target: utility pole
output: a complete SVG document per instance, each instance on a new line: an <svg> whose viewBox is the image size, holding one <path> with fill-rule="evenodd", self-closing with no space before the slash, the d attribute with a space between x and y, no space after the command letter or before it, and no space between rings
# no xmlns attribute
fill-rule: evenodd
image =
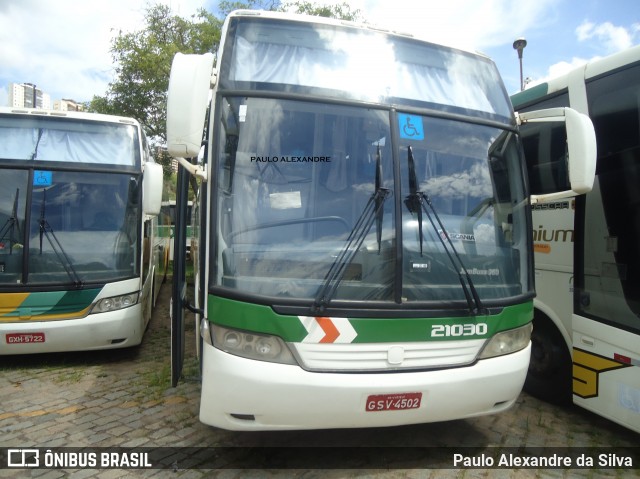
<svg viewBox="0 0 640 479"><path fill-rule="evenodd" d="M523 56L523 51L527 44L526 38L517 38L513 43L513 47L518 53L520 72L520 83L521 91L525 90L524 89L523 68L523 64L522 60Z"/></svg>

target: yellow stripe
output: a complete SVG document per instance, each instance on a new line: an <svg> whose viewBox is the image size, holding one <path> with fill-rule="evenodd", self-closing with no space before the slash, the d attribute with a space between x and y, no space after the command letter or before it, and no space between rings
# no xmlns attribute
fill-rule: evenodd
<svg viewBox="0 0 640 479"><path fill-rule="evenodd" d="M587 368L597 371L601 371L626 366L619 362L600 356L594 355L578 349L573 349L573 362Z"/></svg>
<svg viewBox="0 0 640 479"><path fill-rule="evenodd" d="M573 353L573 393L583 398L590 398L598 396L599 380L600 373L629 366L626 364L580 350L574 348Z"/></svg>
<svg viewBox="0 0 640 479"><path fill-rule="evenodd" d="M29 293L4 293L0 295L0 317L13 313L22 303L29 295Z"/></svg>
<svg viewBox="0 0 640 479"><path fill-rule="evenodd" d="M76 312L71 312L56 314L42 315L38 315L26 317L12 316L8 316L4 317L0 316L0 323L5 322L39 321L56 320L73 319L77 319L85 317L89 312L92 305L89 305L88 307Z"/></svg>
<svg viewBox="0 0 640 479"><path fill-rule="evenodd" d="M34 320L48 320L65 319L78 318L86 316L89 312L92 306L92 304L88 306L88 307L76 312L64 313L59 314L43 315L33 317Z"/></svg>
<svg viewBox="0 0 640 479"><path fill-rule="evenodd" d="M573 368L573 393L583 397L593 397L597 395L598 389L598 373L592 370L580 366L574 363Z"/></svg>

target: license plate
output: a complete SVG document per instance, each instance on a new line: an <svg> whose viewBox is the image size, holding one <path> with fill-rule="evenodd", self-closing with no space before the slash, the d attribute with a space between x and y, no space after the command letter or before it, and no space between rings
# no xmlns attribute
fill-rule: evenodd
<svg viewBox="0 0 640 479"><path fill-rule="evenodd" d="M421 404L422 394L421 392L414 392L412 393L384 394L380 395L368 395L366 403L366 411L371 412L397 410L406 410L419 408Z"/></svg>
<svg viewBox="0 0 640 479"><path fill-rule="evenodd" d="M45 343L45 334L42 332L36 332L34 333L10 333L6 334L6 344L17 344L40 343Z"/></svg>

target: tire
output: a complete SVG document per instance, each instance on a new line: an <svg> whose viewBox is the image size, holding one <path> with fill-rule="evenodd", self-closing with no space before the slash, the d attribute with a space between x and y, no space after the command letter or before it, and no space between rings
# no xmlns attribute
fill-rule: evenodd
<svg viewBox="0 0 640 479"><path fill-rule="evenodd" d="M545 316L536 314L533 324L531 358L528 373L524 386L524 390L533 396L550 403L561 405L569 405L572 401L572 362L570 353L562 336L552 321Z"/></svg>

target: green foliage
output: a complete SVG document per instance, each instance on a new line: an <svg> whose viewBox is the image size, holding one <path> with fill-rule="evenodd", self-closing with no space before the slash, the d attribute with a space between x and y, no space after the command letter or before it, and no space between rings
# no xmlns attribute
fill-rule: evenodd
<svg viewBox="0 0 640 479"><path fill-rule="evenodd" d="M163 169L164 179L166 180L171 177L172 173L172 159L165 148L156 148L154 158L157 164L162 165Z"/></svg>
<svg viewBox="0 0 640 479"><path fill-rule="evenodd" d="M279 0L258 0L236 1L230 1L224 0L219 2L218 8L220 11L223 17L225 17L234 10L246 9L257 10L266 10L273 11L278 10Z"/></svg>
<svg viewBox="0 0 640 479"><path fill-rule="evenodd" d="M115 67L115 76L104 97L94 96L88 107L89 111L133 117L139 120L152 142L164 142L165 136L166 108L166 97L170 68L175 53L202 53L216 50L220 40L221 21L204 10L200 10L190 21L171 14L170 8L165 5L148 6L145 15L145 25L141 30L129 33L120 32L112 40L111 52Z"/></svg>
<svg viewBox="0 0 640 479"><path fill-rule="evenodd" d="M171 182L171 160L165 150L156 146L166 144L166 100L171 63L176 53L196 53L215 52L219 45L223 20L202 9L189 20L172 14L169 5L147 5L145 12L145 24L140 30L128 33L118 32L111 42L111 52L114 64L115 75L104 96L95 96L85 107L86 111L132 117L140 122L154 148L156 161L163 165L166 181ZM219 3L219 10L224 16L236 9L255 9L289 11L304 14L351 20L360 20L360 10L353 11L346 2L334 5L316 5L307 0L299 0L282 4L277 0L257 0L235 1L224 0Z"/></svg>
<svg viewBox="0 0 640 479"><path fill-rule="evenodd" d="M292 11L296 13L352 21L363 21L359 8L352 11L350 5L345 2L333 5L319 5L307 0L299 0L292 2L287 2L281 5L279 9L281 11Z"/></svg>

